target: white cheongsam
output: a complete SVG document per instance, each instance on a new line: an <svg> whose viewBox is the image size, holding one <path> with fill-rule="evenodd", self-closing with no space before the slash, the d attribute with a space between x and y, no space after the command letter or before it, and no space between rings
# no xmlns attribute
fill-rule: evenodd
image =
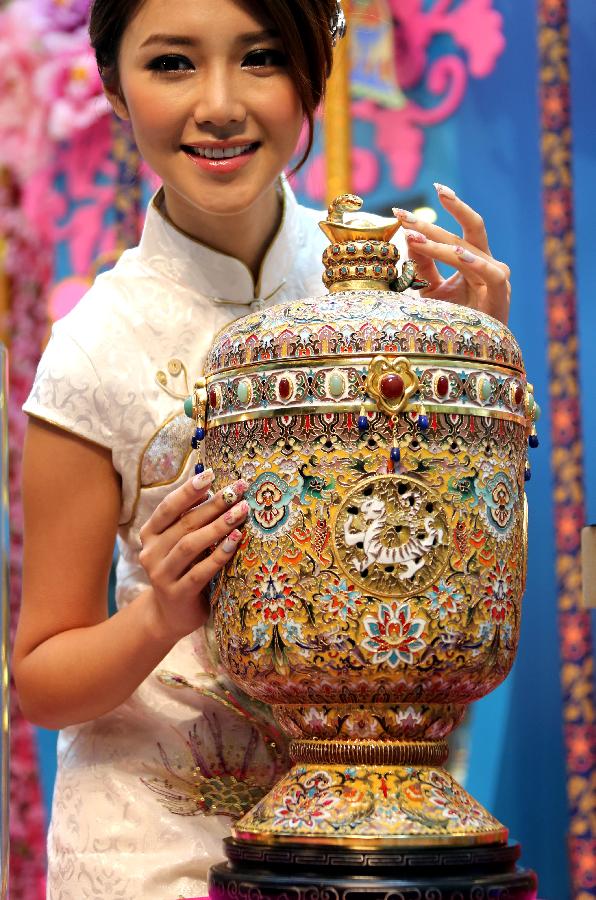
<svg viewBox="0 0 596 900"><path fill-rule="evenodd" d="M123 485L118 537L117 604L122 608L148 583L138 561L140 528L163 497L190 477L193 463L189 450L194 424L184 415L183 402L202 366L213 336L230 321L263 305L323 294L321 256L327 241L316 225L322 215L299 206L285 181L283 222L267 254L256 291L250 271L241 262L203 246L172 226L160 212L160 193L150 205L139 247L125 252L113 270L101 276L72 312L55 324L24 411L109 449ZM124 704L92 722L63 729L58 741L58 765L48 846L48 900L174 900L205 895L208 868L223 857L222 840L229 832L231 817L252 804L285 767L284 742L266 708L250 701L227 680L218 663L209 627L181 640Z"/></svg>

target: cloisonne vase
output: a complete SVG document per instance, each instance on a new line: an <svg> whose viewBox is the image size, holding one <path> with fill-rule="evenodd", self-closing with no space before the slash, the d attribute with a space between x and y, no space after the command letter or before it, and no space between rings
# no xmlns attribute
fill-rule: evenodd
<svg viewBox="0 0 596 900"><path fill-rule="evenodd" d="M399 293L420 286L411 261L398 274L399 253L391 241L401 222L364 218L359 198L348 195L334 202L322 227L332 243L323 256L328 295L272 307L236 321L215 339L195 395L195 412L200 418L206 397L204 458L216 472L218 488L241 476L252 483L246 496L250 511L241 548L216 585L213 599L215 630L223 664L234 681L251 696L270 705L291 743L292 769L233 829L236 846L249 847L256 860L263 848L320 848L356 851L507 847L507 830L447 773L447 737L462 719L467 705L497 687L508 674L516 654L526 567L526 522L524 480L528 477L527 446L535 441L536 406L517 343L508 329L491 317L468 308ZM232 896L213 875L211 897ZM535 897L528 882L510 897Z"/></svg>

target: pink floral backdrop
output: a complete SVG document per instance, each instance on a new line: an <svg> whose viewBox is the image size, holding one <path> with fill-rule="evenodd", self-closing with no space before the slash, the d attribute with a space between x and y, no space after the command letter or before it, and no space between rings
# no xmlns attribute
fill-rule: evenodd
<svg viewBox="0 0 596 900"><path fill-rule="evenodd" d="M11 610L13 624L17 618L20 590L22 527L19 494L21 448L25 421L20 408L30 388L50 319L64 314L79 298L95 273L113 260L116 252L136 238L140 224L141 187L152 185L152 176L140 166L128 134L113 123L85 31L90 0L10 0L0 8L0 163L5 186L0 194L0 232L8 246L5 264L11 283L10 332L10 398L9 402L11 533ZM415 183L423 164L429 130L447 121L463 101L470 79L490 76L505 47L502 16L495 8L497 0L351 0L353 34L354 191L371 198L386 189L395 201ZM40 900L44 895L45 815L38 778L34 729L23 720L13 695L11 763L11 900ZM320 207L325 193L325 170L323 157L317 152L295 179L295 186L301 200ZM390 183L381 183L385 171Z"/></svg>

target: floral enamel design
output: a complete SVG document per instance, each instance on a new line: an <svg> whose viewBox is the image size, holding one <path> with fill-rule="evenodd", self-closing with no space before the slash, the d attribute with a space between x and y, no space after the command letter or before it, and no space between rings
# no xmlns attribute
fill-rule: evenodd
<svg viewBox="0 0 596 900"><path fill-rule="evenodd" d="M413 618L410 603L401 604L397 601L380 604L376 617L368 616L363 619L363 626L367 636L360 644L365 653L370 654L372 665L386 664L392 668L397 668L400 664L413 665L427 645L423 638L428 623L423 618Z"/></svg>

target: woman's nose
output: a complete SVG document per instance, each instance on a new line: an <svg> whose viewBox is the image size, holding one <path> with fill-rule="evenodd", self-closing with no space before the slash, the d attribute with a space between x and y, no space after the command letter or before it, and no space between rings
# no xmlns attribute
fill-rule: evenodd
<svg viewBox="0 0 596 900"><path fill-rule="evenodd" d="M199 84L197 100L195 104L194 117L197 124L220 127L243 122L246 117L246 109L242 100L241 91L235 79L225 67L214 67L205 71L204 75Z"/></svg>

